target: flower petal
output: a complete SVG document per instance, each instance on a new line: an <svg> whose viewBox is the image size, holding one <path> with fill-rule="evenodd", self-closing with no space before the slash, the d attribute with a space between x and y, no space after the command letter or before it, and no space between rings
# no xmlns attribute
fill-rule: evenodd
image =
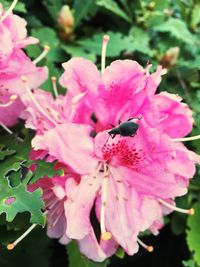
<svg viewBox="0 0 200 267"><path fill-rule="evenodd" d="M67 88L71 95L74 96L86 91L90 94L96 94L97 92L98 86L100 82L101 81L99 72L96 66L90 61L83 58L74 58L63 64L63 66L65 70L64 74L62 75L60 79L60 83L63 87Z"/></svg>
<svg viewBox="0 0 200 267"><path fill-rule="evenodd" d="M34 149L38 150L39 149L47 150L51 156L55 157L59 161L68 165L72 168L78 173L83 174L92 173L96 168L98 161L92 156L93 152L93 141L89 134L93 129L89 126L70 123L65 123L67 124L58 125L54 128L45 133L41 136L37 136L33 139L32 144Z"/></svg>
<svg viewBox="0 0 200 267"><path fill-rule="evenodd" d="M91 210L98 190L100 185L98 179L94 179L93 177L83 177L78 185L73 179L68 179L66 186L67 193L68 197L68 201L65 202L65 214L67 219L68 225L66 235L73 239L82 239L89 234L91 228L90 215Z"/></svg>
<svg viewBox="0 0 200 267"><path fill-rule="evenodd" d="M113 237L120 246L130 255L138 251L137 236L139 232L140 227L139 200L138 196L134 189L130 187L125 185L121 179L122 178L119 173L115 168L110 167L109 169L111 174L108 178L107 183L107 197L105 209L105 221L106 229L111 233ZM96 209L97 217L100 218L100 213L102 202L100 196L97 200ZM122 181L119 183L115 181Z"/></svg>

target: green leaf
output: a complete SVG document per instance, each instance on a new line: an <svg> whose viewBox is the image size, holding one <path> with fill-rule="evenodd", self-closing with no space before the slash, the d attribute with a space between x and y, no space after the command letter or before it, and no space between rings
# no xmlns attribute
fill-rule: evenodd
<svg viewBox="0 0 200 267"><path fill-rule="evenodd" d="M43 45L49 45L51 49L52 48L57 47L59 45L59 41L57 37L56 31L51 28L47 27L43 27L38 29L33 29L31 33L31 35L39 39L42 46Z"/></svg>
<svg viewBox="0 0 200 267"><path fill-rule="evenodd" d="M29 132L27 132L24 140L23 141L18 139L17 137L9 135L1 135L0 138L0 143L4 143L6 147L7 147L11 150L15 150L16 151L15 154L13 154L9 156L0 163L0 174L2 178L5 177L6 173L7 173L12 170L16 171L17 167L19 169L22 162L27 161L29 152L31 151L31 144L32 134Z"/></svg>
<svg viewBox="0 0 200 267"><path fill-rule="evenodd" d="M81 267L106 267L108 263L108 261L106 261L102 263L97 263L92 261L88 259L83 255L81 254L77 245L73 240L68 246L67 244L67 249L69 261L69 267L76 267L74 266Z"/></svg>
<svg viewBox="0 0 200 267"><path fill-rule="evenodd" d="M187 261L182 261L183 265L186 267L196 267L196 265L194 261L194 260L191 259Z"/></svg>
<svg viewBox="0 0 200 267"><path fill-rule="evenodd" d="M129 48L128 46L127 49L129 51L136 51L147 54L151 54L152 52L149 46L150 38L147 32L138 27L132 27L130 33L133 37L133 44L130 44Z"/></svg>
<svg viewBox="0 0 200 267"><path fill-rule="evenodd" d="M55 165L54 161L53 163L46 162L41 160L39 160L32 162L35 164L37 164L36 170L34 171L33 176L30 182L33 183L37 181L38 179L44 177L42 176L47 176L48 178L52 177L57 174L58 175L62 175L62 170L54 170L54 165Z"/></svg>
<svg viewBox="0 0 200 267"><path fill-rule="evenodd" d="M125 251L120 247L119 247L116 252L115 254L118 258L123 259L125 255Z"/></svg>
<svg viewBox="0 0 200 267"><path fill-rule="evenodd" d="M200 251L199 247L200 241L200 233L199 229L200 223L200 203L198 203L194 205L195 213L193 216L188 217L187 225L189 229L188 231L187 229L187 241L189 248L191 252L194 252L194 260L198 263L196 264L200 265Z"/></svg>
<svg viewBox="0 0 200 267"><path fill-rule="evenodd" d="M40 189L35 190L37 191L32 192L28 192L25 183L21 183L16 187L12 188L9 184L7 179L5 178L1 178L0 181L0 214L5 213L6 213L6 220L10 222L16 217L17 213L25 212L26 211L30 212L30 222L32 223L36 223L42 225L46 224L45 223L45 217L41 211L41 210L43 206L43 202L41 199L42 194L42 190Z"/></svg>
<svg viewBox="0 0 200 267"><path fill-rule="evenodd" d="M10 149L12 150L8 149L5 149L6 146L2 144L0 144L0 160L4 160L6 156L8 156L13 154L17 151Z"/></svg>
<svg viewBox="0 0 200 267"><path fill-rule="evenodd" d="M127 13L122 10L116 1L112 0L98 0L97 3L97 5L101 6L122 18L126 21L130 23L132 23L132 19L131 18Z"/></svg>
<svg viewBox="0 0 200 267"><path fill-rule="evenodd" d="M183 21L179 19L175 18L169 18L169 20L162 24L154 27L154 30L158 32L168 32L173 36L178 39L186 43L194 44L195 40L195 39L194 35L191 34L187 27L186 23Z"/></svg>
<svg viewBox="0 0 200 267"><path fill-rule="evenodd" d="M83 57L94 62L96 61L96 57L94 53L92 52L86 51L85 48L77 45L63 45L62 47L64 51L66 51L69 55L70 53L71 57Z"/></svg>
<svg viewBox="0 0 200 267"><path fill-rule="evenodd" d="M192 28L196 28L196 27L200 22L200 3L197 3L194 7L192 11L191 26Z"/></svg>
<svg viewBox="0 0 200 267"><path fill-rule="evenodd" d="M42 2L44 6L45 6L52 18L53 19L56 21L57 21L58 13L62 7L62 1L60 0L43 0Z"/></svg>
<svg viewBox="0 0 200 267"><path fill-rule="evenodd" d="M75 25L76 27L79 26L79 25L83 19L87 19L89 17L94 16L97 10L97 8L96 4L94 0L83 0L85 1L79 0L74 0L74 4L73 7L74 11Z"/></svg>
<svg viewBox="0 0 200 267"><path fill-rule="evenodd" d="M15 7L14 10L14 12L17 11L22 13L26 13L27 11L24 3L23 3L19 1ZM13 1L11 0L2 0L1 3L2 3L5 10L7 10L11 5Z"/></svg>
<svg viewBox="0 0 200 267"><path fill-rule="evenodd" d="M110 40L108 44L107 51L106 55L109 57L114 57L119 55L122 51L127 50L127 48L130 48L133 44L133 38L124 36L120 33L118 33L108 32L109 36L110 36ZM104 33L97 33L99 34L95 34L93 37L80 40L77 43L82 46L85 50L85 51L92 52L97 55L100 56L101 56L102 44L102 40Z"/></svg>

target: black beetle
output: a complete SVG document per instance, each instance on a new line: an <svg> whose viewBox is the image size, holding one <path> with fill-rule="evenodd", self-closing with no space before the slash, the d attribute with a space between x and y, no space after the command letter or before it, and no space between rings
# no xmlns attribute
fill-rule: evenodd
<svg viewBox="0 0 200 267"><path fill-rule="evenodd" d="M112 139L114 139L116 135L120 135L125 137L126 136L134 137L139 127L139 125L131 120L135 119L139 119L139 120L142 118L131 118L126 121L122 123L119 120L119 126L114 128L108 132ZM114 127L113 124L112 126Z"/></svg>

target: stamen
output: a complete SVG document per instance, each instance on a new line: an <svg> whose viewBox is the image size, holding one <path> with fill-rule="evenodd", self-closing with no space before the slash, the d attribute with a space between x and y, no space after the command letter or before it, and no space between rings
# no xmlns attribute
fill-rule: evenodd
<svg viewBox="0 0 200 267"><path fill-rule="evenodd" d="M143 241L138 238L137 239L138 244L148 251L149 252L153 252L154 251L154 247L150 245L146 245Z"/></svg>
<svg viewBox="0 0 200 267"><path fill-rule="evenodd" d="M173 138L172 140L176 142L180 142L191 141L200 139L200 135L196 135L196 136L181 138Z"/></svg>
<svg viewBox="0 0 200 267"><path fill-rule="evenodd" d="M25 88L31 99L40 112L41 112L55 127L56 123L45 111L40 105L34 96L29 87L27 82L27 78L25 76L21 76L21 80L22 80L25 86Z"/></svg>
<svg viewBox="0 0 200 267"><path fill-rule="evenodd" d="M0 126L7 132L10 134L14 134L13 133L6 125L1 122L0 121Z"/></svg>
<svg viewBox="0 0 200 267"><path fill-rule="evenodd" d="M102 75L105 69L106 53L107 45L109 41L110 37L109 35L104 35L103 38L102 47L101 62L101 73Z"/></svg>
<svg viewBox="0 0 200 267"><path fill-rule="evenodd" d="M55 97L57 98L59 94L58 93L57 87L56 84L57 78L53 76L52 78L51 76L52 85Z"/></svg>
<svg viewBox="0 0 200 267"><path fill-rule="evenodd" d="M32 62L35 64L39 63L43 58L45 58L48 53L50 49L51 48L47 45L44 45L44 47L43 52Z"/></svg>
<svg viewBox="0 0 200 267"><path fill-rule="evenodd" d="M100 220L101 236L102 240L110 240L112 236L112 234L110 232L106 231L105 226L105 211L107 196L107 183L108 175L105 163L104 165L104 174L102 188L102 199L100 215Z"/></svg>
<svg viewBox="0 0 200 267"><path fill-rule="evenodd" d="M16 246L16 245L22 241L33 229L38 225L36 224L34 224L28 228L24 233L24 234L21 235L17 240L12 243L8 244L7 247L8 250L13 250Z"/></svg>
<svg viewBox="0 0 200 267"><path fill-rule="evenodd" d="M193 208L189 209L185 209L179 208L161 199L158 199L159 202L163 205L175 211L186 214L190 215L194 215L195 214L195 210Z"/></svg>
<svg viewBox="0 0 200 267"><path fill-rule="evenodd" d="M2 22L5 18L9 16L12 11L15 7L18 1L19 0L14 0L10 7L9 8L3 15L0 19L0 22Z"/></svg>

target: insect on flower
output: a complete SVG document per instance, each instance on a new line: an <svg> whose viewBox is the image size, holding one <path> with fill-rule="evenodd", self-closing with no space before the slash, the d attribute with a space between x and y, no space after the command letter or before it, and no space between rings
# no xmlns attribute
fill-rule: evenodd
<svg viewBox="0 0 200 267"><path fill-rule="evenodd" d="M139 127L139 125L135 122L131 121L134 119L138 119L139 120L143 117L133 117L122 123L121 122L119 119L119 126L114 128L113 129L108 132L112 139L114 139L116 135L120 135L125 137L126 136L134 137ZM110 125L112 126L114 127L114 125Z"/></svg>

